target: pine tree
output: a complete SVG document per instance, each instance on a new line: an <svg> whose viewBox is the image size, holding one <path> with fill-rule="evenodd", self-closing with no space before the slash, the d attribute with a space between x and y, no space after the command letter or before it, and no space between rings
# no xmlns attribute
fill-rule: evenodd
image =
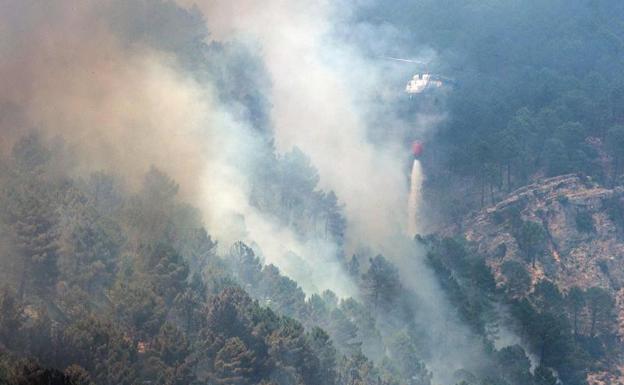
<svg viewBox="0 0 624 385"><path fill-rule="evenodd" d="M610 294L604 289L597 287L593 287L586 290L585 296L588 307L590 320L590 325L589 336L593 338L600 334L601 335L608 335L612 333L615 325L616 318L614 314L614 301Z"/></svg>
<svg viewBox="0 0 624 385"><path fill-rule="evenodd" d="M362 288L367 301L372 305L375 312L391 307L400 292L401 288L399 277L398 270L382 256L380 255L370 259L370 265L368 271L362 275Z"/></svg>
<svg viewBox="0 0 624 385"><path fill-rule="evenodd" d="M579 318L582 310L585 304L585 296L583 290L575 286L569 292L566 298L571 315L572 313L573 333L576 338L579 333Z"/></svg>
<svg viewBox="0 0 624 385"><path fill-rule="evenodd" d="M214 372L212 376L216 384L223 385L242 385L253 384L259 380L256 365L256 358L254 352L248 348L240 338L233 337L226 340L223 346L217 353L214 363Z"/></svg>

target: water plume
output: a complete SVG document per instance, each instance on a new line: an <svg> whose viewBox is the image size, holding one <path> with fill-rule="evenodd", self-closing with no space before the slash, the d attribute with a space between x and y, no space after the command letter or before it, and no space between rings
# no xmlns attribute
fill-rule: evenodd
<svg viewBox="0 0 624 385"><path fill-rule="evenodd" d="M419 210L422 194L421 192L423 180L422 166L418 159L414 159L411 171L410 182L410 191L408 201L408 234L411 238L420 232L419 223Z"/></svg>

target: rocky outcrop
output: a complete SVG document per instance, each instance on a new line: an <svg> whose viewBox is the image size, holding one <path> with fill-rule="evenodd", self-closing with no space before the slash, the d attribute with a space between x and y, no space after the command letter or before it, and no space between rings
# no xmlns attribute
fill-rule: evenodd
<svg viewBox="0 0 624 385"><path fill-rule="evenodd" d="M478 251L487 258L487 262L494 272L498 283L503 284L506 278L501 274L501 268L504 263L511 260L524 264L531 275L534 283L543 277L553 281L563 292L574 286L585 288L598 285L615 293L624 286L624 230L622 221L624 210L624 188L606 188L593 183L589 180L575 175L565 175L540 181L517 190L496 205L485 209L466 219L462 225L466 239L473 242ZM528 261L519 241L518 223L533 222L542 226L544 233L543 247L535 253L535 261Z"/></svg>
<svg viewBox="0 0 624 385"><path fill-rule="evenodd" d="M624 373L624 367L619 367L611 372L603 371L591 373L588 375L587 380L588 385L624 385L624 377L622 373Z"/></svg>
<svg viewBox="0 0 624 385"><path fill-rule="evenodd" d="M503 273L505 265L523 266L525 271L529 273L530 283L510 293L514 296L520 297L529 294L541 279L552 281L563 293L575 286L585 289L596 286L606 289L612 294L616 304L618 337L624 344L624 187L609 188L595 184L590 180L572 174L543 180L514 191L497 204L484 209L465 219L462 224L463 234L485 258L493 272L498 286L505 286L509 291L509 278ZM624 385L624 356L620 354L610 360L607 370L588 373L587 380L588 385L617 384ZM527 251L527 238L522 231L523 227L541 228L539 246L533 250Z"/></svg>

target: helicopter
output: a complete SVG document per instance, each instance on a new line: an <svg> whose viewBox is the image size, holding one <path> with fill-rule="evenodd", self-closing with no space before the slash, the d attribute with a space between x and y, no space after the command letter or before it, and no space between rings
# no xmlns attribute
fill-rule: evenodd
<svg viewBox="0 0 624 385"><path fill-rule="evenodd" d="M409 80L405 87L405 91L410 97L416 94L420 94L430 89L442 88L446 86L451 86L455 85L454 80L443 76L424 71L416 74ZM418 60L398 58L385 56L384 59L407 63L411 63L424 66L428 63Z"/></svg>
<svg viewBox="0 0 624 385"><path fill-rule="evenodd" d="M438 88L442 87L444 83L437 77L429 73L420 73L414 75L412 79L408 82L405 88L405 92L409 94L418 94L424 92L428 88Z"/></svg>

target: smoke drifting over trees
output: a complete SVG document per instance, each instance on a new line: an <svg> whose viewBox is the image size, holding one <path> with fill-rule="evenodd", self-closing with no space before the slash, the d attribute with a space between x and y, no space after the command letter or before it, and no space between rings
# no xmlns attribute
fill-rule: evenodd
<svg viewBox="0 0 624 385"><path fill-rule="evenodd" d="M343 245L352 251L359 247L390 248L391 238L404 231L407 190L402 168L403 154L400 139L374 144L367 140L366 103L377 95L376 86L381 83L379 68L332 35L337 16L344 10L328 4L307 4L305 14L294 4L269 3L260 9L248 2L209 5L202 15L196 7L188 11L172 3L122 2L86 2L77 7L60 1L43 6L35 1L6 6L7 30L7 46L3 48L3 88L9 90L2 95L6 118L5 150L26 130L36 130L48 137L61 137L68 151L77 152L78 163L72 166L78 174L100 168L120 173L132 183L153 164L179 181L183 195L202 208L209 231L229 243L239 239L266 243L260 247L271 258L280 258L290 250L298 254L336 254ZM250 204L257 189L254 175L268 171L273 142L279 152L287 153L296 145L319 171L318 187L335 191L347 222L340 244L304 239L282 223L277 224ZM283 232L280 242L268 241L268 232ZM20 34L23 25L33 25ZM389 119L383 124L399 124ZM383 187L387 194L376 194Z"/></svg>
<svg viewBox="0 0 624 385"><path fill-rule="evenodd" d="M575 384L584 376L579 364L569 368L555 356L561 351L591 353L594 366L613 348L601 344L611 333L614 304L610 296L597 287L566 296L573 308L575 339L582 325L590 324L584 344L553 336L552 330L572 330L565 319L552 316L540 300L522 301L532 284L521 265L506 264L509 285L500 290L486 264L459 240L414 236L416 232L429 233L429 223L445 222L453 208L437 206L461 193L439 181L451 172L443 168L457 146L447 137L465 109L446 87L413 100L401 92L416 70L385 58L404 55L445 71L471 55L424 35L415 40L405 18L416 9L404 4L404 16L387 7L384 21L371 15L389 4L381 1L124 0L84 1L7 0L0 2L0 280L0 383L137 384L317 384L321 385L546 384L560 378ZM519 110L506 128L514 139L500 146L504 160L493 162L485 149L480 159L491 168L469 172L483 202L489 187L491 201L506 183L493 186L496 170L507 177L507 189L522 180L517 152L526 146L521 135L538 125L529 110ZM523 229L525 255L535 264L547 235ZM561 124L556 139L571 148L583 140L578 124ZM435 144L422 160L411 159L408 145L418 138ZM435 206L426 207L421 200L438 192ZM563 296L555 289L542 293L550 301ZM441 11L427 2L421 3L423 12ZM586 305L581 297L601 302L599 307ZM423 183L426 173L433 173L432 181ZM617 125L608 134L617 138Z"/></svg>

